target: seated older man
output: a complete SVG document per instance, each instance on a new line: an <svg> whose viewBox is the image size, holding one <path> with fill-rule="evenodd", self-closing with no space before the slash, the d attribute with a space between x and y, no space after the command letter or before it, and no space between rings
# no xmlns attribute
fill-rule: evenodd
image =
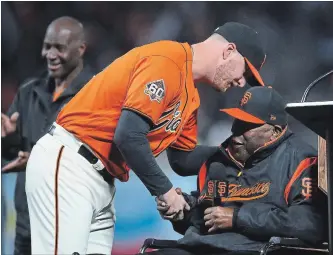
<svg viewBox="0 0 333 255"><path fill-rule="evenodd" d="M283 99L274 89L266 87L255 87L246 91L238 108L224 109L223 111L235 118L232 128L232 136L222 143L218 152L207 160L200 170L198 177L198 190L190 195L182 193L191 206L191 210L185 213L185 220L176 221L174 215L168 215L166 205L157 199L158 209L163 217L171 221L175 230L185 236L178 241L180 249L162 249L148 254L170 254L174 255L211 254L257 254L261 246L273 236L290 237L296 237L308 242L316 243L326 240L327 234L326 198L317 187L317 151L301 140L288 128L287 115L284 109Z"/></svg>

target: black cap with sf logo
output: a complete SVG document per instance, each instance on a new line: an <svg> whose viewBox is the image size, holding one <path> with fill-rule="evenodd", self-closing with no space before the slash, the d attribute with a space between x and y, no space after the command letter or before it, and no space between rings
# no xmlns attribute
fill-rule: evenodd
<svg viewBox="0 0 333 255"><path fill-rule="evenodd" d="M276 125L285 126L287 123L287 114L284 109L285 105L284 101L282 97L277 91L270 87L252 87L245 92L239 104L239 108L234 108L220 109L224 112L237 119L247 122L258 124L263 124L267 123L272 125Z"/></svg>

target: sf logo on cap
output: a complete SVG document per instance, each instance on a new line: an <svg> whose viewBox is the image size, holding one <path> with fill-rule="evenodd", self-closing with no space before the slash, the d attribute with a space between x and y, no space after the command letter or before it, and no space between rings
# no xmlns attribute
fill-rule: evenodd
<svg viewBox="0 0 333 255"><path fill-rule="evenodd" d="M249 92L246 92L241 100L240 105L242 106L246 104L247 104L247 103L251 97L253 95Z"/></svg>

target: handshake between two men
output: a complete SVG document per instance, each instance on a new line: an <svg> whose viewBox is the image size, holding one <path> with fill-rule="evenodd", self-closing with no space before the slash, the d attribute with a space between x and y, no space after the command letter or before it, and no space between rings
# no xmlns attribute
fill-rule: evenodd
<svg viewBox="0 0 333 255"><path fill-rule="evenodd" d="M228 207L222 207L221 198L217 191L217 184L212 183L212 192L208 193L216 193L208 195L205 194L198 197L194 192L190 195L182 192L181 188L176 188L175 190L180 197L181 195L186 202L186 205L183 210L176 211L167 204L164 199L160 197L156 197L157 208L162 218L171 221L172 223L176 222L185 221L193 221L194 217L196 220L194 226L198 228L202 234L209 233L216 231L216 230L231 229L233 222L234 208Z"/></svg>

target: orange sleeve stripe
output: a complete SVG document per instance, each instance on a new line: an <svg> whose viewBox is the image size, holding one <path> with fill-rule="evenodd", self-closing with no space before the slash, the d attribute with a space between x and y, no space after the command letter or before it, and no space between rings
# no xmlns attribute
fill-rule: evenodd
<svg viewBox="0 0 333 255"><path fill-rule="evenodd" d="M307 168L317 163L317 157L310 157L312 158L307 158L301 161L292 177L287 185L285 189L284 196L286 202L288 205L288 199L291 188L294 183Z"/></svg>
<svg viewBox="0 0 333 255"><path fill-rule="evenodd" d="M206 178L207 172L207 168L206 161L201 167L199 173L198 180L198 184L200 192L203 190Z"/></svg>

